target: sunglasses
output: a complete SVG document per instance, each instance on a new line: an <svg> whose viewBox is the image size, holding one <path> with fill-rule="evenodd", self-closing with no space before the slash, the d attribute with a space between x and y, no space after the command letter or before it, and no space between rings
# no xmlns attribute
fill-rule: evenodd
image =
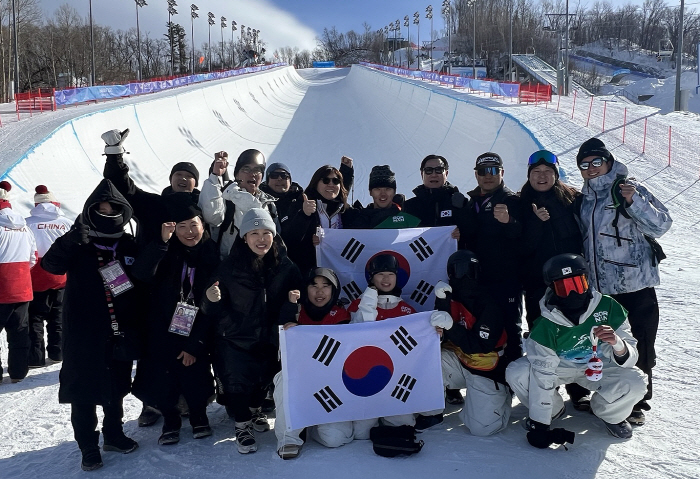
<svg viewBox="0 0 700 479"><path fill-rule="evenodd" d="M500 167L492 166L493 167L489 167L479 168L477 171L478 176L485 176L490 175L495 176L499 175L501 169Z"/></svg>
<svg viewBox="0 0 700 479"><path fill-rule="evenodd" d="M323 184L327 185L331 183L334 185L340 185L341 181L340 178L336 177L325 177L320 180L324 183Z"/></svg>
<svg viewBox="0 0 700 479"><path fill-rule="evenodd" d="M269 173L268 178L271 179L281 179L286 180L290 179L290 175L288 173L284 172L271 172L273 173Z"/></svg>
<svg viewBox="0 0 700 479"><path fill-rule="evenodd" d="M546 150L541 150L534 153L530 156L528 161L528 165L535 165L541 163L546 163L554 165L558 164L558 159L556 155Z"/></svg>
<svg viewBox="0 0 700 479"><path fill-rule="evenodd" d="M589 286L586 275L579 275L553 281L553 288L556 295L563 298L568 296L571 292L575 292L579 294L585 293L589 288Z"/></svg>
<svg viewBox="0 0 700 479"><path fill-rule="evenodd" d="M583 162L578 165L579 169L584 171L589 169L591 166L596 167L600 167L603 163L608 161L607 159L603 158L596 158L592 160L587 162Z"/></svg>
<svg viewBox="0 0 700 479"><path fill-rule="evenodd" d="M441 167L424 167L423 170L424 174L428 175L437 174L442 174L446 171L445 167L439 166Z"/></svg>
<svg viewBox="0 0 700 479"><path fill-rule="evenodd" d="M245 166L240 169L240 171L246 174L261 174L261 176L264 172L264 168L263 166L253 167Z"/></svg>

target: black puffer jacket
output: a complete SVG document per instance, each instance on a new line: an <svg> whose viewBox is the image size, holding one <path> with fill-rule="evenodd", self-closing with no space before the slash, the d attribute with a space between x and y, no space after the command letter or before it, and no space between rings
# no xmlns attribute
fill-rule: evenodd
<svg viewBox="0 0 700 479"><path fill-rule="evenodd" d="M464 215L463 208L466 204L466 199L459 191L457 187L448 182L440 188L428 188L424 185L420 185L413 190L415 197L406 200L403 211L419 218L423 227L442 226L460 226L463 220Z"/></svg>
<svg viewBox="0 0 700 479"><path fill-rule="evenodd" d="M130 383L118 385L123 390L111 392L110 367L114 360L129 361L140 358L142 337L141 320L145 307L144 294L131 273L131 268L136 255L136 243L133 237L125 233L118 238L111 238L91 236L88 244L76 244L70 232L56 240L42 259L42 267L48 272L54 274L67 274L63 311L63 360L60 376L59 403L109 404L109 400L116 395L127 395L130 388ZM102 256L105 264L117 259L135 287L114 297L113 306L120 336L114 336L103 279L98 271L99 265L98 255ZM97 228L91 223L88 211L96 204L104 201L119 205L123 208L125 225L132 212L131 206L108 180L103 180L86 201L82 214L75 222L83 222L94 232ZM107 247L116 247L115 251L97 249L96 244Z"/></svg>
<svg viewBox="0 0 700 479"><path fill-rule="evenodd" d="M297 205L302 204L303 198L303 189L299 184L292 182L288 192L281 194L276 192L271 189L268 184L264 182L260 184L260 190L276 198L275 203L280 224L283 225L289 218L290 211L294 211L297 209Z"/></svg>

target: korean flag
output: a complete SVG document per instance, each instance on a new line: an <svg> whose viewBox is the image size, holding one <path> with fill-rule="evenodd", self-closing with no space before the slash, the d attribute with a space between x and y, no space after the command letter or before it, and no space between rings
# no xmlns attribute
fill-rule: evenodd
<svg viewBox="0 0 700 479"><path fill-rule="evenodd" d="M429 323L430 312L424 312L382 321L328 326L302 326L280 331L284 403L288 431L313 425L344 421L367 419L435 410L444 408L444 389L442 380L439 335Z"/></svg>

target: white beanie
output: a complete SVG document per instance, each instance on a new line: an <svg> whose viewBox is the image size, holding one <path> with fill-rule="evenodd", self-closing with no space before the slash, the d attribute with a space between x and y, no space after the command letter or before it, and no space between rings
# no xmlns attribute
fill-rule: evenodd
<svg viewBox="0 0 700 479"><path fill-rule="evenodd" d="M239 231L239 234L241 238L250 231L257 229L266 229L272 231L273 235L276 234L276 226L270 214L266 209L260 208L251 208L243 217Z"/></svg>
<svg viewBox="0 0 700 479"><path fill-rule="evenodd" d="M12 188L10 183L6 181L2 181L1 183L0 181L0 200L9 200L9 192Z"/></svg>
<svg viewBox="0 0 700 479"><path fill-rule="evenodd" d="M54 195L48 189L45 185L38 185L35 189L36 194L34 196L34 204L47 203L52 203L56 204L57 201Z"/></svg>

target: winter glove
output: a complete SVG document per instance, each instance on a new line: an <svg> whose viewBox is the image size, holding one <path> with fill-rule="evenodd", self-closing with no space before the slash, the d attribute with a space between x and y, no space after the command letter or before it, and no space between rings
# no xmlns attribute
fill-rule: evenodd
<svg viewBox="0 0 700 479"><path fill-rule="evenodd" d="M129 133L129 129L128 128L121 132L116 129L105 132L101 136L106 145L104 151L106 155L117 155L125 153L125 149L122 145Z"/></svg>
<svg viewBox="0 0 700 479"><path fill-rule="evenodd" d="M527 441L533 446L542 449L548 448L551 444L558 444L563 445L566 443L574 444L575 433L561 428L550 430L550 426L536 421L530 420L530 429L527 435Z"/></svg>
<svg viewBox="0 0 700 479"><path fill-rule="evenodd" d="M88 235L89 231L89 227L80 221L76 221L67 235L71 242L77 245L81 245L89 243Z"/></svg>
<svg viewBox="0 0 700 479"><path fill-rule="evenodd" d="M445 299L446 297L446 293L451 293L452 289L450 285L441 280L436 284L435 289L435 294L437 298L441 299Z"/></svg>
<svg viewBox="0 0 700 479"><path fill-rule="evenodd" d="M431 313L430 322L431 326L436 327L442 328L448 331L453 325L453 321L451 317L447 312L441 311L434 311Z"/></svg>

